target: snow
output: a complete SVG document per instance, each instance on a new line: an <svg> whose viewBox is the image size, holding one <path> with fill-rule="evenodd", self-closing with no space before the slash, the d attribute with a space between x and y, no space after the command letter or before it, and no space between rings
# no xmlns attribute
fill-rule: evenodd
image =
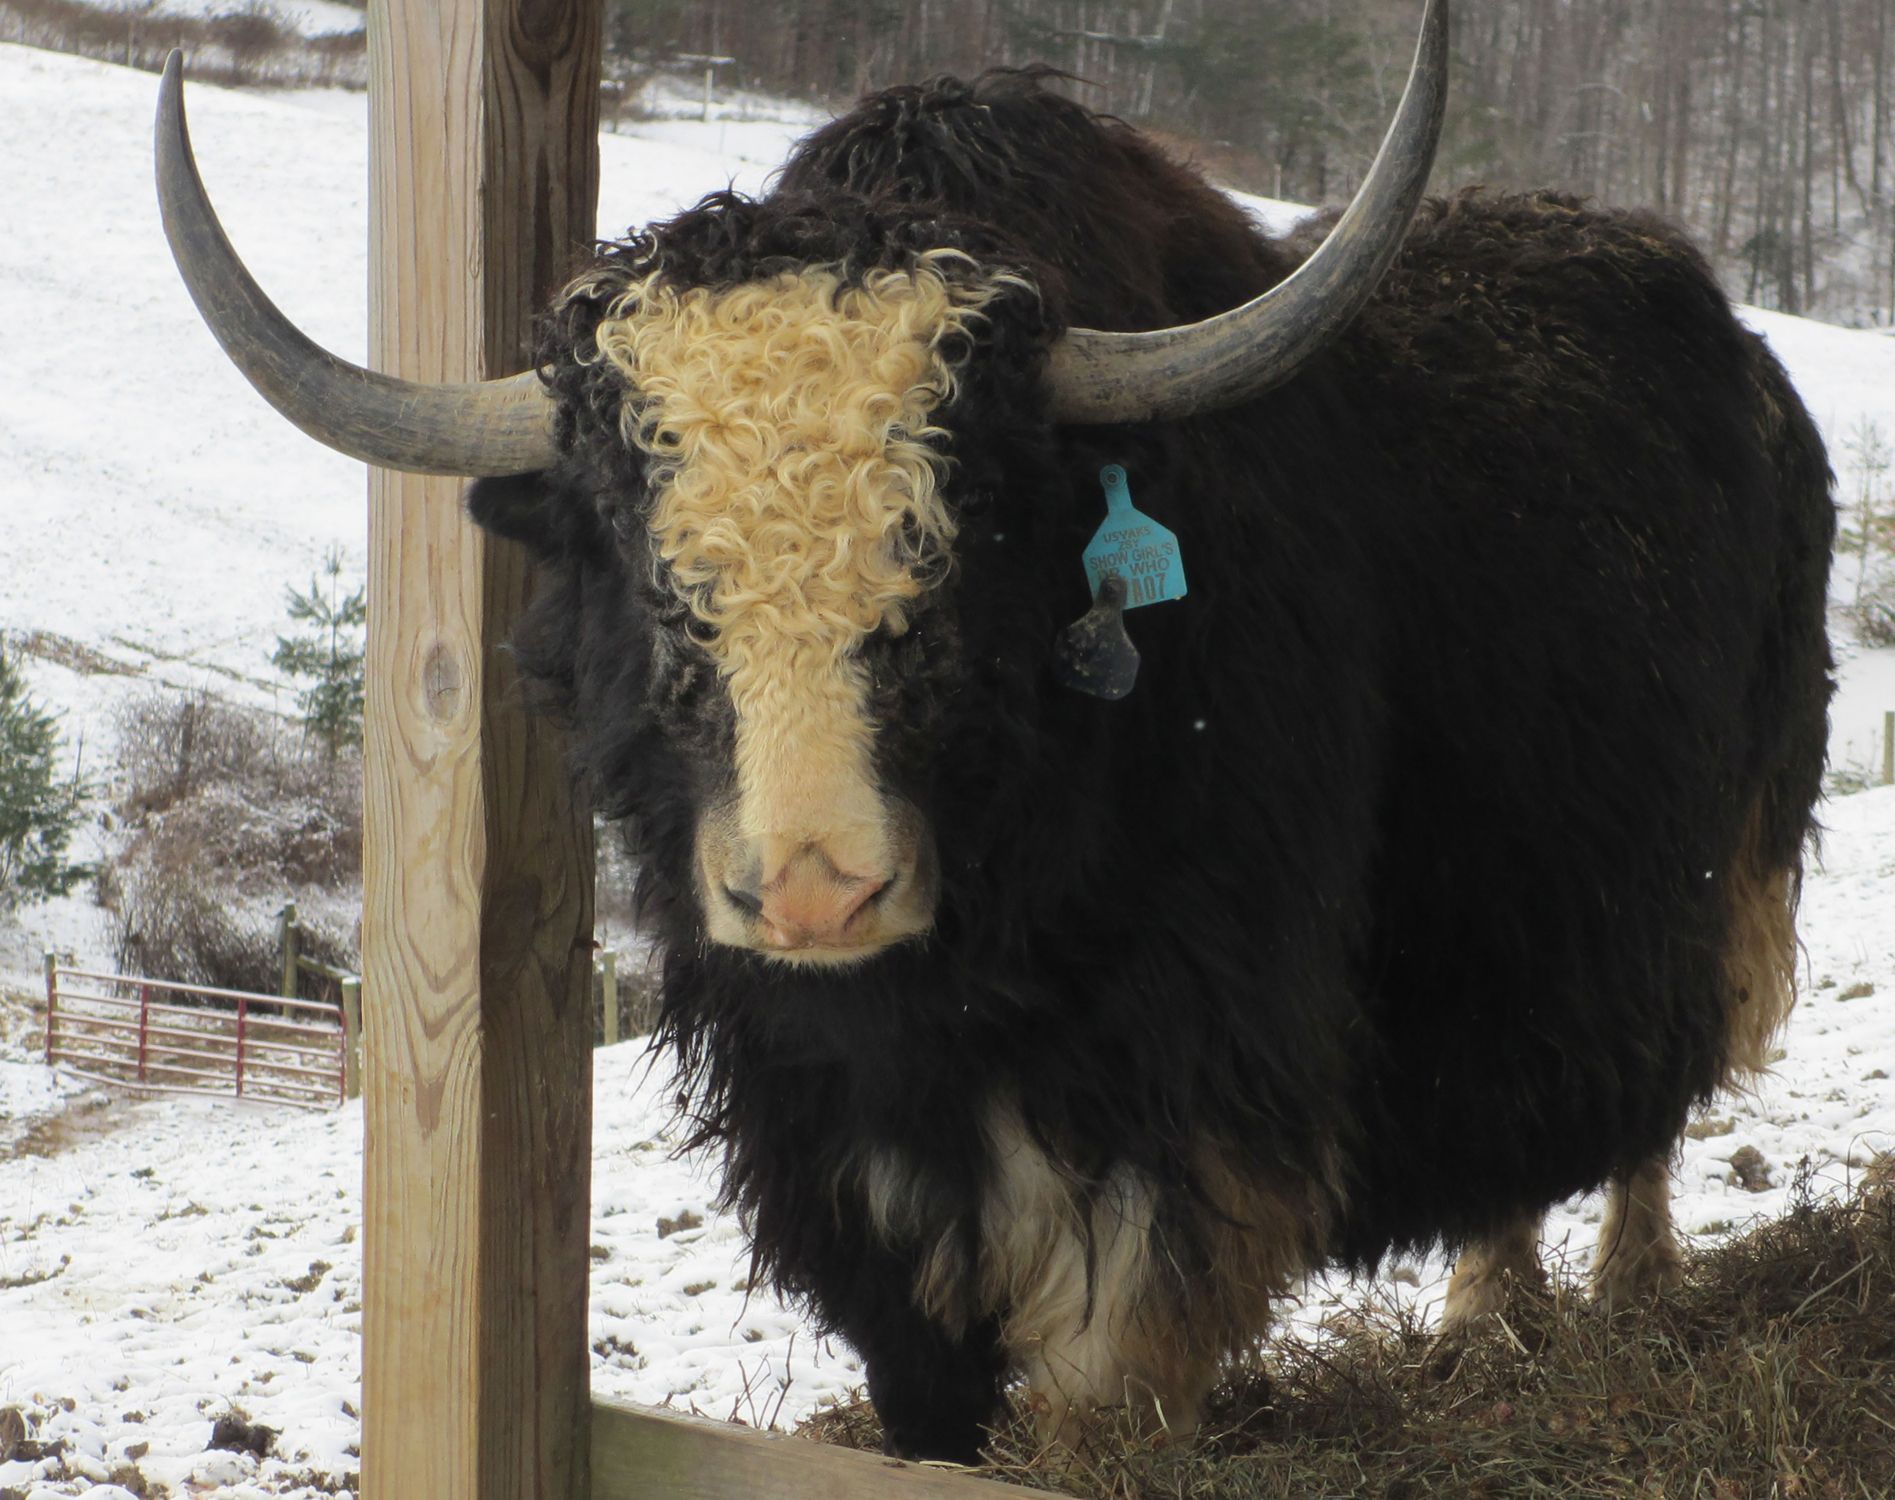
<svg viewBox="0 0 1895 1500"><path fill-rule="evenodd" d="M151 1445L137 1465L149 1480L181 1489L220 1467L232 1495L302 1492L283 1481L301 1470L339 1476L355 1469L359 1411L361 1105L315 1116L223 1101L166 1098L123 1105L117 1129L48 1157L26 1156L0 1163L0 1402L26 1410L41 1440L65 1439L95 1481L126 1460L127 1444ZM593 1278L594 1389L599 1394L747 1418L774 1405L779 1380L792 1371L788 1414L848 1393L862 1378L852 1353L818 1347L791 1312L744 1288L747 1257L735 1222L709 1207L715 1191L702 1163L673 1156L669 1096L637 1044L596 1053ZM214 1419L234 1411L282 1431L272 1460L203 1452ZM25 1487L31 1496L84 1492L59 1485L31 1489L39 1463L0 1464L0 1489Z"/></svg>
<svg viewBox="0 0 1895 1500"><path fill-rule="evenodd" d="M0 628L62 638L72 649L26 662L36 696L60 708L90 767L110 757L115 706L154 685L203 688L266 707L284 697L268 666L287 583L304 583L333 544L357 577L365 561L363 470L298 436L254 396L202 328L169 263L151 195L149 141L154 79L107 65L0 44L0 187L11 213L0 247L0 325L10 333L0 376ZM24 1004L0 1002L0 1406L21 1406L40 1440L66 1440L66 1460L0 1463L0 1484L35 1499L120 1493L105 1482L132 1452L144 1477L181 1493L313 1496L357 1467L361 1106L317 1117L228 1102L115 1098L42 1068ZM667 1073L628 1045L595 1054L593 1381L599 1393L724 1415L797 1417L861 1381L852 1353L815 1340L794 1313L746 1287L743 1241L702 1162L674 1157ZM1836 1185L1895 1138L1895 788L1837 799L1803 898L1803 992L1778 1073L1751 1097L1729 1101L1683 1150L1676 1214L1687 1232L1719 1234L1780 1209L1799 1160ZM364 345L365 100L347 93L245 94L192 85L190 118L206 181L239 250L289 315L339 353L360 359ZM742 118L757 109L733 100L712 118L633 121L603 138L602 228L641 224L723 185L755 192L808 118ZM1895 401L1895 341L1748 311L1787 362L1838 453L1851 425ZM106 959L98 916L82 893L0 924L0 978L30 996L43 944ZM1833 747L1838 760L1866 764L1895 695L1895 654L1845 643ZM274 1458L203 1452L214 1418L235 1410L281 1431ZM1600 1204L1589 1198L1555 1210L1547 1238L1582 1267L1596 1235ZM1752 1145L1770 1162L1774 1186L1756 1194L1730 1183L1730 1155ZM1433 1305L1446 1268L1432 1261L1380 1290ZM1365 1289L1319 1279L1294 1317L1308 1320ZM1258 200L1250 209L1278 228L1300 211Z"/></svg>

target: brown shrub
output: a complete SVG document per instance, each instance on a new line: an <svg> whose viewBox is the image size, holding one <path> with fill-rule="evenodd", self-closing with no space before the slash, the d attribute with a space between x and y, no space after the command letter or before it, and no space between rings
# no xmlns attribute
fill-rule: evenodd
<svg viewBox="0 0 1895 1500"><path fill-rule="evenodd" d="M352 892L359 883L363 837L359 757L349 753L332 760L308 751L301 739L266 715L203 696L142 698L120 716L123 845L101 870L94 892L114 921L118 968L124 972L239 989L275 991L281 981L275 913L285 902L315 892ZM300 952L345 970L358 966L354 933L304 918Z"/></svg>
<svg viewBox="0 0 1895 1500"><path fill-rule="evenodd" d="M1895 575L1879 581L1864 591L1858 602L1844 608L1858 638L1865 644L1880 647L1895 645Z"/></svg>

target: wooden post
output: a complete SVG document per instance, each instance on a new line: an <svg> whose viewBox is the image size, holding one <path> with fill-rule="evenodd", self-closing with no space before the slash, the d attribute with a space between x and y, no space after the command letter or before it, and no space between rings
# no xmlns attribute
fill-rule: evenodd
<svg viewBox="0 0 1895 1500"><path fill-rule="evenodd" d="M1895 784L1895 710L1885 711L1884 720L1884 738L1882 760L1882 784L1887 785Z"/></svg>
<svg viewBox="0 0 1895 1500"><path fill-rule="evenodd" d="M57 1010L57 957L50 949L43 953L43 964L47 1001L45 1060L49 1067L55 1060L55 1030Z"/></svg>
<svg viewBox="0 0 1895 1500"><path fill-rule="evenodd" d="M285 904L279 916L280 985L278 993L287 998L296 998L298 994L298 911L294 901Z"/></svg>
<svg viewBox="0 0 1895 1500"><path fill-rule="evenodd" d="M603 1043L607 1046L615 1045L620 1039L618 985L616 969L617 955L615 951L607 949L599 954L603 1016Z"/></svg>
<svg viewBox="0 0 1895 1500"><path fill-rule="evenodd" d="M235 1067L235 1091L238 1098L243 1098L244 1086L245 1053L248 1001L245 997L237 1001Z"/></svg>
<svg viewBox="0 0 1895 1500"><path fill-rule="evenodd" d="M361 1003L361 982L358 977L340 980L343 1028L342 1044L344 1077L343 1093L344 1099L359 1097L362 1092L361 1075L362 1057L361 1046L362 1026Z"/></svg>
<svg viewBox="0 0 1895 1500"><path fill-rule="evenodd" d="M589 1263L591 850L589 821L573 807L561 742L549 724L524 718L504 640L528 593L523 549L482 536L464 517L462 482L373 471L370 484L369 622L365 730L364 984L377 997L364 1019L365 1184L362 1492L366 1500L582 1500L588 1491L586 1311ZM531 318L569 274L575 252L591 242L596 194L600 0L391 0L368 9L371 143L371 363L412 380L455 381L507 375L528 367Z"/></svg>

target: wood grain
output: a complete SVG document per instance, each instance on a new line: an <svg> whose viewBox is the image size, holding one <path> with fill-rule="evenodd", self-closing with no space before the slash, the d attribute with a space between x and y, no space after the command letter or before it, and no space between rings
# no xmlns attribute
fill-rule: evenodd
<svg viewBox="0 0 1895 1500"><path fill-rule="evenodd" d="M1045 1500L1047 1492L981 1479L949 1469L903 1462L784 1435L618 1403L595 1402L592 1417L592 1500L831 1500Z"/></svg>
<svg viewBox="0 0 1895 1500"><path fill-rule="evenodd" d="M371 476L364 913L365 1167L363 1491L368 1500L578 1500L587 1493L585 1312L589 1263L591 853L588 823L575 808L558 736L523 716L503 641L529 590L525 555L476 532L463 516L460 482L375 471ZM369 10L371 93L371 361L410 380L465 380L508 374L525 366L531 318L591 236L597 185L598 0L393 0Z"/></svg>

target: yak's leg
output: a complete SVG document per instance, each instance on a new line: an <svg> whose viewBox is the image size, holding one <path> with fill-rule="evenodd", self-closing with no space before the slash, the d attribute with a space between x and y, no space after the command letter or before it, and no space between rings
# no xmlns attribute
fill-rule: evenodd
<svg viewBox="0 0 1895 1500"><path fill-rule="evenodd" d="M914 1256L879 1247L826 1264L813 1289L816 1311L849 1341L864 1361L868 1391L884 1429L884 1451L894 1456L977 1464L988 1432L1001 1415L1005 1360L996 1319L986 1317L957 1332L916 1304L917 1262Z"/></svg>
<svg viewBox="0 0 1895 1500"><path fill-rule="evenodd" d="M915 1322L905 1334L893 1328L879 1331L890 1336L872 1354L864 1350L869 1393L884 1427L884 1452L904 1458L942 1460L971 1465L981 1462L980 1450L1000 1413L1000 1385L1003 1367L996 1327L990 1321L957 1340L917 1312Z"/></svg>
<svg viewBox="0 0 1895 1500"><path fill-rule="evenodd" d="M1594 1257L1592 1283L1595 1298L1608 1308L1627 1306L1673 1287L1682 1278L1682 1258L1673 1229L1670 1211L1671 1177L1668 1161L1655 1157L1626 1177L1615 1178L1609 1189L1607 1208Z"/></svg>
<svg viewBox="0 0 1895 1500"><path fill-rule="evenodd" d="M1524 1214L1498 1232L1471 1242L1458 1260L1448 1286L1442 1324L1443 1335L1459 1335L1503 1310L1512 1285L1541 1286L1545 1281L1538 1254L1542 1215Z"/></svg>
<svg viewBox="0 0 1895 1500"><path fill-rule="evenodd" d="M872 1330L849 1328L846 1335L865 1360L868 1391L884 1429L884 1452L893 1456L977 1464L988 1430L1000 1416L1000 1386L1004 1369L996 1325L990 1321L956 1339L917 1309L909 1308L908 1315L879 1318Z"/></svg>
<svg viewBox="0 0 1895 1500"><path fill-rule="evenodd" d="M1083 1326L1070 1322L1026 1341L1023 1349L1030 1404L1041 1441L1082 1452L1088 1436L1114 1408L1125 1411L1136 1434L1149 1440L1190 1437L1196 1431L1202 1402L1215 1380L1216 1358L1185 1348L1182 1329L1169 1329L1158 1335L1141 1326L1128 1326L1101 1307L1093 1320Z"/></svg>
<svg viewBox="0 0 1895 1500"><path fill-rule="evenodd" d="M1122 1168L1088 1194L1081 1192L1005 1116L995 1131L998 1173L989 1206L988 1253L997 1302L1007 1308L1003 1340L1026 1374L1030 1403L1042 1441L1077 1451L1112 1409L1126 1409L1136 1430L1147 1437L1194 1432L1200 1403L1215 1378L1216 1353L1190 1338L1191 1324L1175 1288L1163 1274L1152 1190L1140 1175Z"/></svg>

